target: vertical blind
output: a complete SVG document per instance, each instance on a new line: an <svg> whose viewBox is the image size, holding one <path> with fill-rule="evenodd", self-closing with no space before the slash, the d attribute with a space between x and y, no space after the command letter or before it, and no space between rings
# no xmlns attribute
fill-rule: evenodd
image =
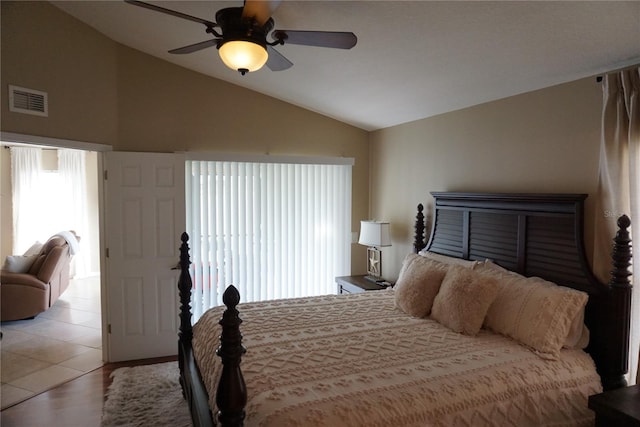
<svg viewBox="0 0 640 427"><path fill-rule="evenodd" d="M207 308L222 304L222 294L228 285L233 284L239 289L242 302L246 302L335 293L334 276L350 274L351 164L315 164L188 160L186 166L187 204L187 227L190 237L193 282L192 303L195 322Z"/></svg>

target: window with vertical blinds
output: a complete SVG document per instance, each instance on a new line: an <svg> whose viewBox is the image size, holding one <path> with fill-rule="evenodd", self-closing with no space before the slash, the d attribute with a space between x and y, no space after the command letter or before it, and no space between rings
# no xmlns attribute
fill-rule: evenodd
<svg viewBox="0 0 640 427"><path fill-rule="evenodd" d="M190 238L193 284L192 303L195 322L209 307L222 304L222 293L229 284L234 284L240 291L241 301L245 302L336 293L334 277L350 273L351 178L352 160L336 164L285 161L269 163L254 161L214 161L188 160L186 166L187 204L187 228Z"/></svg>

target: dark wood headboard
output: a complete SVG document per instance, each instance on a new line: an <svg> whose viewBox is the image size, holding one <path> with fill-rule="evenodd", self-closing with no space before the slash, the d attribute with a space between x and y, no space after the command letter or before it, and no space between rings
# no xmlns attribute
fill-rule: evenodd
<svg viewBox="0 0 640 427"><path fill-rule="evenodd" d="M585 322L590 331L590 343L587 349L594 359L605 390L627 385L624 376L628 369L628 350L631 294L630 273L631 246L627 229L630 225L627 216L619 220L620 229L614 241L612 235L613 260L611 281L607 284L600 283L593 274L586 257L583 238L584 224L584 202L587 194L520 194L431 192L435 200L433 222L428 243L424 243L424 217L422 205L418 207L414 248L416 252L423 249L459 258L483 261L489 259L503 267L526 276L537 276L561 285L588 292L589 298L585 314Z"/></svg>

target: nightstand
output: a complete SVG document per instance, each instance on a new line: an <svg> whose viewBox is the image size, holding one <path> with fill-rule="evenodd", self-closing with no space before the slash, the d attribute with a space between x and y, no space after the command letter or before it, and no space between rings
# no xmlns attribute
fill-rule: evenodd
<svg viewBox="0 0 640 427"><path fill-rule="evenodd" d="M636 385L608 391L595 395L590 396L588 400L588 407L596 413L596 427L610 426L623 427L640 426L640 385Z"/></svg>
<svg viewBox="0 0 640 427"><path fill-rule="evenodd" d="M386 286L366 280L364 275L357 275L353 276L348 276L336 277L335 281L337 285L338 294L343 294L356 293L374 290L382 290L392 285L389 282Z"/></svg>

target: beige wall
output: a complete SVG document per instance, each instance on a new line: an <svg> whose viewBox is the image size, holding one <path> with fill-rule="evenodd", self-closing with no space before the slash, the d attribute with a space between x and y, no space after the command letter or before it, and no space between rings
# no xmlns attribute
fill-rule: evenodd
<svg viewBox="0 0 640 427"><path fill-rule="evenodd" d="M565 84L374 132L371 135L371 210L375 218L391 220L393 247L383 249L385 277L396 278L403 258L412 248L415 205L423 203L431 218L432 198L429 191L543 192L563 192L588 193L586 219L588 256L592 249L593 199L597 185L600 129L601 87L593 77Z"/></svg>
<svg viewBox="0 0 640 427"><path fill-rule="evenodd" d="M117 45L85 25L78 25L78 21L47 3L41 2L13 2L1 1L1 11L1 95L3 99L1 106L1 126L4 131L107 144L112 144L117 134L117 98L116 71ZM49 118L9 112L6 97L9 84L48 92Z"/></svg>
<svg viewBox="0 0 640 427"><path fill-rule="evenodd" d="M369 165L368 133L362 130L243 88L184 69L115 43L46 2L14 2L2 1L1 6L1 83L3 95L9 83L49 92L49 118L9 113L6 101L1 103L1 131L36 135L112 145L115 150L167 152L178 151L224 151L262 154L342 156L356 158L353 173L353 231L358 229L360 219L367 217ZM364 248L353 244L353 268L355 272L364 271ZM3 231L9 218L2 217Z"/></svg>

